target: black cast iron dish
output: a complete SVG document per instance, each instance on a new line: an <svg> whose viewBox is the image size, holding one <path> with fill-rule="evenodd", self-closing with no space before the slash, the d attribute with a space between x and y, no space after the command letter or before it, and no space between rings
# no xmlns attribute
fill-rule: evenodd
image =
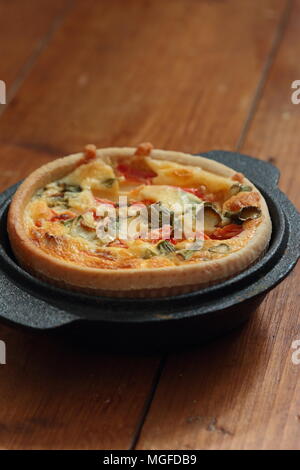
<svg viewBox="0 0 300 470"><path fill-rule="evenodd" d="M38 330L54 331L59 330L65 333L79 334L81 339L95 342L100 345L109 345L128 346L137 345L156 347L173 345L199 343L220 335L242 324L258 306L268 292L287 276L297 262L300 252L299 240L300 226L300 216L290 201L277 187L279 172L272 164L239 154L225 151L213 151L201 155L225 164L246 175L260 190L264 196L269 208L273 225L273 233L269 249L262 259L248 269L231 279L193 293L162 299L120 299L98 298L57 288L41 281L32 276L19 267L11 251L6 230L7 211L12 196L18 185L11 187L0 196L0 317L11 323Z"/></svg>

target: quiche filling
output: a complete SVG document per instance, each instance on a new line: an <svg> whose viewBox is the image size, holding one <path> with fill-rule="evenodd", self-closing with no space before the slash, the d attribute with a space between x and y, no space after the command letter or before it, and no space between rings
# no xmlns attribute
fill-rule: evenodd
<svg viewBox="0 0 300 470"><path fill-rule="evenodd" d="M145 268L163 267L205 262L225 257L243 248L253 236L262 219L259 193L251 186L243 183L244 177L240 173L228 178L204 170L198 167L151 158L151 144L141 144L131 158L98 158L94 146L87 146L85 155L74 170L66 176L41 188L34 194L26 208L25 214L26 228L30 239L42 250L52 256L81 266L112 269ZM191 207L190 221L191 229L198 235L196 239L179 230L187 207ZM197 215L199 211L204 218L204 230L197 234ZM130 237L125 236L124 226L135 227ZM182 237L175 236L180 232Z"/></svg>

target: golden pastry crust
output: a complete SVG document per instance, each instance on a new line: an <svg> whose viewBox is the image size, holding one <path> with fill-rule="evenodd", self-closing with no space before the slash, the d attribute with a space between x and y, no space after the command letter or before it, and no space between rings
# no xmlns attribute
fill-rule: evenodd
<svg viewBox="0 0 300 470"><path fill-rule="evenodd" d="M156 166L165 162L173 162L186 167L176 169L175 174L179 179L183 177L192 184L194 176L188 171L190 167L202 169L206 187L210 186L211 173L214 175L216 188L224 192L225 178L233 184L237 182L235 170L209 159L178 152L154 149L148 144L137 148L109 148L96 150L90 147L84 152L58 159L43 166L31 174L19 187L11 203L8 219L8 232L12 248L19 262L24 268L38 277L61 287L90 293L94 295L118 297L152 297L174 295L195 290L233 276L244 270L261 256L267 248L271 234L271 221L265 200L254 185L242 175L238 179L251 190L251 206L259 207L261 214L259 220L248 220L243 223L243 232L225 242L230 248L230 254L214 254L214 259L205 259L205 253L219 243L218 239L207 240L201 255L197 254L189 261L182 260L175 264L171 257L152 257L146 260L127 254L123 249L118 252L124 254L112 260L104 256L98 257L84 251L77 240L73 240L72 250L64 238L60 239L59 247L52 232L46 247L38 244L38 234L36 240L29 224L26 212L36 192L50 183L66 177L82 165L88 165L94 160L111 165L117 160L130 161L140 155L147 160L151 156L148 164ZM224 206L229 212L244 208L243 195L239 198L234 195L225 201ZM158 186L162 177L168 185L168 171L163 169L156 177Z"/></svg>

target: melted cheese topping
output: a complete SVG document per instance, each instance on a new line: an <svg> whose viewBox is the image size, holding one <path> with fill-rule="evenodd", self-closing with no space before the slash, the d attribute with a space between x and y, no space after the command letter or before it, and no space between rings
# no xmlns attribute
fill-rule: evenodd
<svg viewBox="0 0 300 470"><path fill-rule="evenodd" d="M261 218L259 211L259 194L249 187L245 188L232 179L219 176L196 167L182 165L169 161L155 160L150 157L138 156L124 163L124 158L119 158L122 165L118 165L118 161L108 164L97 158L82 164L64 178L53 182L42 188L33 196L26 209L25 217L28 234L32 240L39 248L53 257L83 266L111 269L147 268L162 267L203 262L224 257L243 248L254 235ZM102 238L98 236L97 226L105 216L99 215L96 211L100 201L110 207L117 202L120 194L128 196L129 204L127 221L131 221L137 216L130 214L140 201L151 207L162 207L172 218L168 226L163 224L154 230L149 225L149 221L144 221L154 238L141 238L125 240L121 238ZM172 240L172 232L178 214L173 207L183 208L185 204L200 204L205 203L205 238L202 247L191 250L191 239ZM168 240L161 239L165 229L171 231ZM240 211L245 208L249 210L243 220ZM117 222L120 223L120 211Z"/></svg>
<svg viewBox="0 0 300 470"><path fill-rule="evenodd" d="M221 176L210 173L200 168L186 165L186 166L173 162L171 165L169 161L155 160L147 156L146 160L150 168L158 174L153 180L153 184L167 184L185 187L197 187L204 184L208 189L210 191L216 192L229 190L232 185L232 180Z"/></svg>

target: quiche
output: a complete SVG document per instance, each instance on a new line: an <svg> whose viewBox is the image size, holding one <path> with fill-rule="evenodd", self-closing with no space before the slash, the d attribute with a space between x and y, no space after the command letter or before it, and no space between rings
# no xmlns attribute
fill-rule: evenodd
<svg viewBox="0 0 300 470"><path fill-rule="evenodd" d="M265 200L259 191L243 174L210 159L179 152L154 149L150 143L144 143L135 148L112 148L98 149L93 145L87 145L83 152L55 160L41 167L28 176L15 193L9 209L8 232L13 252L21 266L36 277L58 286L99 296L122 297L154 297L175 295L193 291L236 275L247 268L262 256L267 248L272 231L271 220Z"/></svg>

